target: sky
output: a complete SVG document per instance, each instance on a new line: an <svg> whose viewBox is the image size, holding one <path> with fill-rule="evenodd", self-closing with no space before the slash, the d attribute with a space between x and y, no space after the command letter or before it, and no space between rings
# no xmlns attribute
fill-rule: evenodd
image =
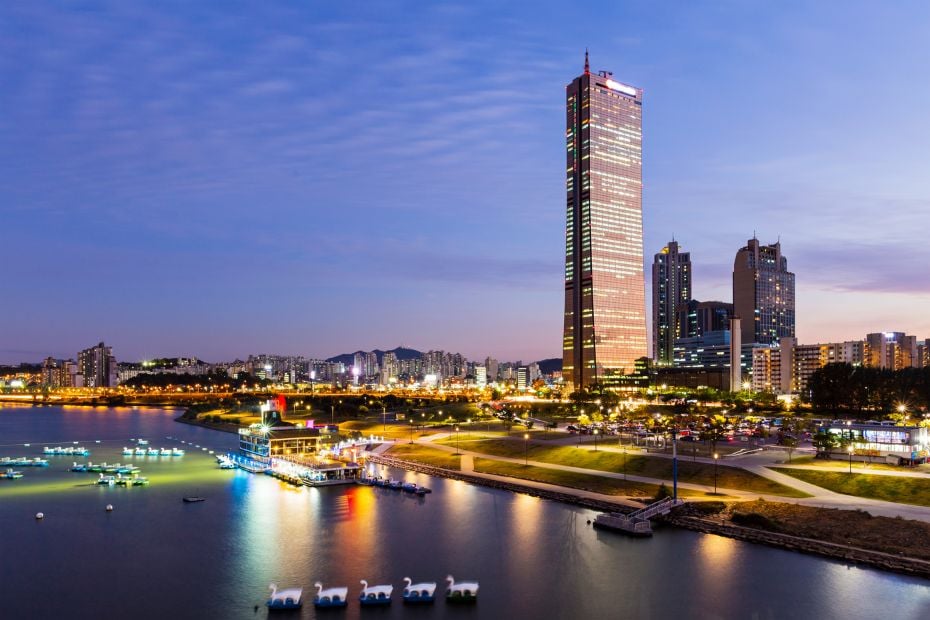
<svg viewBox="0 0 930 620"><path fill-rule="evenodd" d="M0 364L69 356L104 339L120 360L189 355L215 362L262 352L324 357L359 349L406 347L459 351L470 358L535 359L560 356L563 303L564 175L564 87L582 71L584 49L590 48L592 69L613 71L616 79L644 88L644 251L647 265L672 235L693 256L695 298L731 301L732 258L754 233L764 244L779 240L797 281L797 336L802 343L860 339L868 332L896 330L930 338L930 79L930 4L923 2L497 2L120 2L0 2Z"/></svg>

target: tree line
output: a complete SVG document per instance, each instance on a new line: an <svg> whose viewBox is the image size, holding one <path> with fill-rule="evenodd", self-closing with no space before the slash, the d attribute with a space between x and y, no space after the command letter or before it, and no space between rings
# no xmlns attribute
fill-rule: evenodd
<svg viewBox="0 0 930 620"><path fill-rule="evenodd" d="M903 406L905 412L912 413L919 409L930 408L930 367L895 370L858 366L842 363L831 363L814 372L808 383L806 396L815 409L850 412L860 414L869 411L885 414L896 412Z"/></svg>

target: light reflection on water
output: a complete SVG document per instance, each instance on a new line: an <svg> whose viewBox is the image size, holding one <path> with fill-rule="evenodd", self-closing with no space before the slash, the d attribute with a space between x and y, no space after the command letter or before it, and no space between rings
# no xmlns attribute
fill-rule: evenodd
<svg viewBox="0 0 930 620"><path fill-rule="evenodd" d="M722 538L671 529L660 530L652 540L631 539L590 528L591 512L533 498L405 472L385 470L384 474L434 488L426 498L372 487L293 488L270 477L217 469L211 456L193 450L179 460L133 458L153 481L148 489L110 489L88 485L90 478L64 471L72 459L63 456L46 471L31 471L20 481L0 481L0 521L3 537L0 549L0 618L263 618L268 582L301 587L311 597L313 581L349 586L351 598L357 596L360 579L394 585L399 596L402 577L442 582L447 573L481 581L481 601L473 608L449 608L441 601L431 608L411 610L396 602L390 609L362 612L354 601L337 617L352 618L686 618L875 618L893 612L894 618L915 618L927 612L930 600L925 582ZM34 443L100 439L91 460L116 462L129 437L147 437L160 446L168 434L219 450L234 448L235 436L174 423L173 415L158 411L48 408L16 410L0 409L0 455L24 455L21 439L29 436ZM185 505L179 498L189 494L205 495L207 502ZM311 605L293 617L318 617ZM49 515L39 524L31 517L38 509ZM113 514L102 511L107 502L117 506Z"/></svg>

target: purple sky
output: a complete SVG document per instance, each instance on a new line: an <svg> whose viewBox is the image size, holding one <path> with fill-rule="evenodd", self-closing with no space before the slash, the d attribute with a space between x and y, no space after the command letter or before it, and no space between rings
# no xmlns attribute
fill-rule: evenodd
<svg viewBox="0 0 930 620"><path fill-rule="evenodd" d="M470 3L416 3L108 2L0 4L0 258L4 267L0 303L0 363L74 356L77 350L105 339L125 361L161 355L195 355L214 361L263 351L323 357L360 348L405 346L457 350L472 358L535 359L560 355L564 218L564 86L581 71L583 49L590 46L593 66L644 89L646 263L673 234L693 257L697 298L730 300L730 272L735 251L756 231L763 244L779 238L797 280L798 337L803 343L860 338L870 331L899 330L930 338L930 79L930 6L922 2L769 2L593 3L582 20L573 3Z"/></svg>

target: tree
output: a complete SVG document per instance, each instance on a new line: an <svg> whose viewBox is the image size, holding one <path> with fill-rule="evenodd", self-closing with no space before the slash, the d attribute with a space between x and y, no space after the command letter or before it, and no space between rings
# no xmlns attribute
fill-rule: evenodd
<svg viewBox="0 0 930 620"><path fill-rule="evenodd" d="M837 447L840 442L835 434L823 431L819 431L813 438L813 444L816 450L816 458L830 458L831 451Z"/></svg>
<svg viewBox="0 0 930 620"><path fill-rule="evenodd" d="M791 463L792 457L794 451L797 447L798 443L798 438L790 435L785 435L781 441L782 445L786 447L786 449L788 456L788 462Z"/></svg>

